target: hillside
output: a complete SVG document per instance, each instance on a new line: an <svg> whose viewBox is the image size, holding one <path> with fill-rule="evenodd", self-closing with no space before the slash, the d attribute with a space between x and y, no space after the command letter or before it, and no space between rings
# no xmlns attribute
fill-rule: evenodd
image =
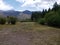
<svg viewBox="0 0 60 45"><path fill-rule="evenodd" d="M18 17L17 15L18 20L22 20L31 19L31 15L29 14L20 13Z"/></svg>

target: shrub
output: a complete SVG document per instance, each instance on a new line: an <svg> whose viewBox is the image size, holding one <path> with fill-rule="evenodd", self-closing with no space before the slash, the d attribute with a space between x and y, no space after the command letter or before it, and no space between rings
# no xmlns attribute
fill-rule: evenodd
<svg viewBox="0 0 60 45"><path fill-rule="evenodd" d="M7 19L8 24L16 24L16 18L11 16L7 17L8 21Z"/></svg>
<svg viewBox="0 0 60 45"><path fill-rule="evenodd" d="M45 23L45 19L44 18L40 18L42 19L38 20L38 23L44 25Z"/></svg>
<svg viewBox="0 0 60 45"><path fill-rule="evenodd" d="M47 14L46 13L45 19L47 24L51 26L60 26L60 15L56 12L53 11L51 12Z"/></svg>
<svg viewBox="0 0 60 45"><path fill-rule="evenodd" d="M0 24L5 24L6 23L6 19L2 17L0 17Z"/></svg>
<svg viewBox="0 0 60 45"><path fill-rule="evenodd" d="M11 24L16 24L16 18L14 17L10 17L10 20Z"/></svg>
<svg viewBox="0 0 60 45"><path fill-rule="evenodd" d="M11 20L10 22L10 18L11 17L7 16L7 23L10 24Z"/></svg>

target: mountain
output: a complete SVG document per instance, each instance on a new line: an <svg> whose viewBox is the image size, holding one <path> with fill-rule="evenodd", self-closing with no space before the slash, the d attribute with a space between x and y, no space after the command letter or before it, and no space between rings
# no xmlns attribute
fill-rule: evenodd
<svg viewBox="0 0 60 45"><path fill-rule="evenodd" d="M0 10L0 14L2 14L6 16L17 16L21 13L31 15L33 13L30 11L26 10L22 12L13 10L4 11Z"/></svg>
<svg viewBox="0 0 60 45"><path fill-rule="evenodd" d="M29 14L20 13L18 17L17 15L18 20L22 21L21 20L31 19L31 15Z"/></svg>
<svg viewBox="0 0 60 45"><path fill-rule="evenodd" d="M31 15L33 13L30 11L26 10L22 12L25 14L27 14Z"/></svg>
<svg viewBox="0 0 60 45"><path fill-rule="evenodd" d="M12 10L4 11L0 10L0 16L7 17L8 16L12 16L16 17L20 20L21 19L30 19L31 17L32 12L27 10L23 11L23 12Z"/></svg>
<svg viewBox="0 0 60 45"><path fill-rule="evenodd" d="M10 10L8 11L4 11L3 15L4 14L6 16L17 16L21 13L18 11Z"/></svg>
<svg viewBox="0 0 60 45"><path fill-rule="evenodd" d="M2 14L4 16L17 16L21 13L18 11L11 10L5 11L1 11L0 9L0 16Z"/></svg>

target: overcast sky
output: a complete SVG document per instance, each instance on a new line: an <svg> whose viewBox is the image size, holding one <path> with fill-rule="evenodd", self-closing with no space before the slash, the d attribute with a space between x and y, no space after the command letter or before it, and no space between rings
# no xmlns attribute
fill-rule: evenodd
<svg viewBox="0 0 60 45"><path fill-rule="evenodd" d="M60 4L60 0L0 0L0 10L13 10L22 11L26 10L35 11L40 11L44 9L52 8L53 5L56 1L59 5Z"/></svg>

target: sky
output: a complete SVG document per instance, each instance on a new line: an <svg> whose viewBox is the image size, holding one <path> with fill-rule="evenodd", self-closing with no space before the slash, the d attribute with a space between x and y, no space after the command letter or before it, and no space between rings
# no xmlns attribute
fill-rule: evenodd
<svg viewBox="0 0 60 45"><path fill-rule="evenodd" d="M12 10L21 11L27 10L32 11L42 11L44 9L52 8L54 3L57 2L59 4L60 4L60 0L0 0L0 10L6 10L4 11L8 10Z"/></svg>

